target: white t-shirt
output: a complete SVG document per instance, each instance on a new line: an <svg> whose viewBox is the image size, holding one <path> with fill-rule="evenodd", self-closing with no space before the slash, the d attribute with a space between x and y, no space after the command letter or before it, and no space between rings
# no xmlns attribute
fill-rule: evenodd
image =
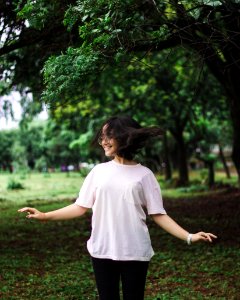
<svg viewBox="0 0 240 300"><path fill-rule="evenodd" d="M135 165L125 165L112 161L105 163L102 163L94 167L85 179L78 196L76 204L83 207L92 208L93 212L92 219L92 229L91 236L87 243L87 247L91 256L98 258L106 258L114 260L130 260L149 261L154 253L151 244L149 233L146 224L146 213L151 214L166 214L163 205L161 193L159 185L154 175L150 169L139 164Z"/></svg>

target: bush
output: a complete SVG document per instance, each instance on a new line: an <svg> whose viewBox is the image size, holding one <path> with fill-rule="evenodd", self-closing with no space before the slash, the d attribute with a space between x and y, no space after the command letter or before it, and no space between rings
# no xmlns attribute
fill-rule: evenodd
<svg viewBox="0 0 240 300"><path fill-rule="evenodd" d="M178 188L176 189L181 193L187 193L198 192L207 191L208 189L208 187L203 185L192 185L188 187L184 187Z"/></svg>
<svg viewBox="0 0 240 300"><path fill-rule="evenodd" d="M8 181L7 188L9 190L25 189L24 188L24 187L21 182L18 181L13 178L12 178Z"/></svg>
<svg viewBox="0 0 240 300"><path fill-rule="evenodd" d="M90 171L92 169L87 167L82 167L81 169L80 167L79 173L80 171L80 175L83 177L86 177Z"/></svg>
<svg viewBox="0 0 240 300"><path fill-rule="evenodd" d="M39 172L43 172L43 173L47 172L47 161L45 157L43 156L42 156L36 160L35 165L35 170L36 168Z"/></svg>
<svg viewBox="0 0 240 300"><path fill-rule="evenodd" d="M208 178L208 172L209 174L208 169L202 169L200 172L201 183L203 184L207 184Z"/></svg>

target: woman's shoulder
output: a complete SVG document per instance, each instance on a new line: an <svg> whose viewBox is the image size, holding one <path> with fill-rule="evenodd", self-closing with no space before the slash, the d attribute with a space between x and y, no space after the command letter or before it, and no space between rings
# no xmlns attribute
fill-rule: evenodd
<svg viewBox="0 0 240 300"><path fill-rule="evenodd" d="M97 172L102 171L107 169L112 170L110 169L120 168L125 167L124 170L131 170L135 173L137 172L140 176L140 174L143 176L147 175L154 176L154 174L151 169L145 166L140 163L136 163L135 165L122 165L114 162L113 160L105 162L96 164L92 170L95 172Z"/></svg>
<svg viewBox="0 0 240 300"><path fill-rule="evenodd" d="M96 171L104 169L110 167L111 163L111 161L109 161L105 162L99 163L94 166L92 170Z"/></svg>
<svg viewBox="0 0 240 300"><path fill-rule="evenodd" d="M156 176L153 171L149 168L145 166L141 165L142 168L141 173L141 181L144 182L150 182L148 181L155 182L157 180Z"/></svg>
<svg viewBox="0 0 240 300"><path fill-rule="evenodd" d="M144 174L149 175L153 175L153 173L151 169L146 166L145 166L141 164L140 165L140 166L142 170L144 173Z"/></svg>

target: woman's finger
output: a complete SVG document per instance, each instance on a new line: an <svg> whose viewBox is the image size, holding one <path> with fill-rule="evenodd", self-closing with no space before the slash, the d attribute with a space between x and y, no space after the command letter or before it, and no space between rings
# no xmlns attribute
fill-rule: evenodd
<svg viewBox="0 0 240 300"><path fill-rule="evenodd" d="M30 219L31 218L37 218L39 216L36 214L28 214L26 217Z"/></svg>
<svg viewBox="0 0 240 300"><path fill-rule="evenodd" d="M207 233L213 238L217 238L217 236L211 233Z"/></svg>
<svg viewBox="0 0 240 300"><path fill-rule="evenodd" d="M201 241L210 242L210 244L213 240L214 237L214 239L218 237L217 236L211 233L201 232L197 232L199 233L194 234L192 238L193 243L194 242Z"/></svg>
<svg viewBox="0 0 240 300"><path fill-rule="evenodd" d="M203 238L206 242L207 241L212 242L212 238L216 238L218 237L210 233L201 232L200 234Z"/></svg>
<svg viewBox="0 0 240 300"><path fill-rule="evenodd" d="M33 213L33 214L37 212L38 211L34 208L29 207L25 207L23 208L18 210L18 212L24 212Z"/></svg>

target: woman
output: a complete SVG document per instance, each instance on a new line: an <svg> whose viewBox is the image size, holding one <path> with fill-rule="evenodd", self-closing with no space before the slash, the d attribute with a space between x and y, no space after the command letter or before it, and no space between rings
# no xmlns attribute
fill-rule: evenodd
<svg viewBox="0 0 240 300"><path fill-rule="evenodd" d="M211 242L216 236L210 233L200 232L191 235L166 214L163 204L159 185L151 170L136 162L133 157L152 137L161 135L162 131L156 127L141 127L136 121L129 117L122 116L111 118L105 122L95 138L102 147L107 157L113 157L111 161L95 166L87 176L82 186L78 197L75 203L63 208L54 211L43 213L34 208L24 207L18 212L28 212L27 218L42 220L65 220L82 216L89 208L93 209L91 237L86 245L91 256L99 295L101 300L119 300L119 285L121 280L124 300L140 300L144 298L145 283L149 261L154 254L146 224L146 214L150 215L156 223L166 231L189 244L200 241Z"/></svg>

